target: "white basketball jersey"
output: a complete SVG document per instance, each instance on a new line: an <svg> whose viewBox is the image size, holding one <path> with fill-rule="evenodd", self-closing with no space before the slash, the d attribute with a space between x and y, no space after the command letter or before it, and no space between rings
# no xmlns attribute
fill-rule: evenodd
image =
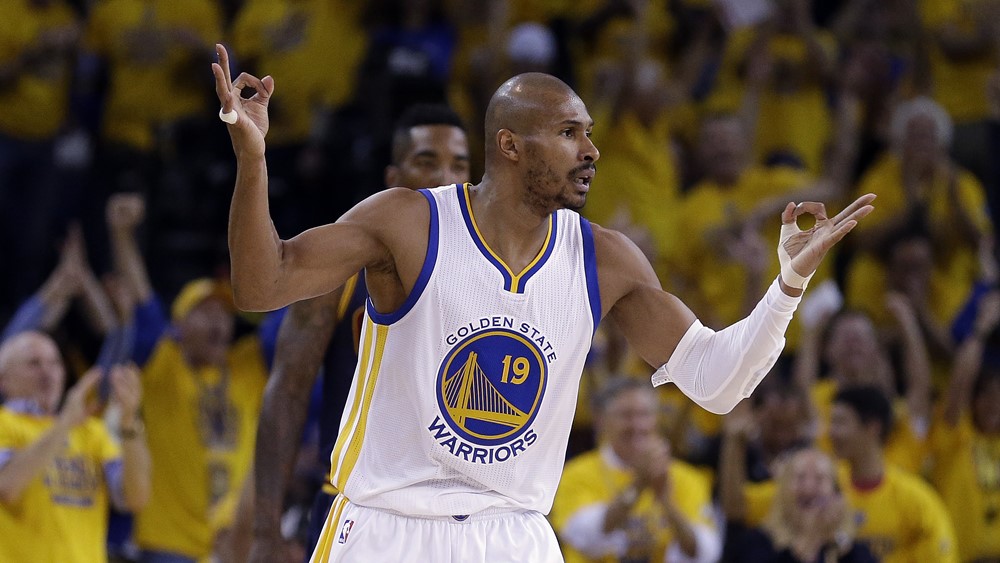
<svg viewBox="0 0 1000 563"><path fill-rule="evenodd" d="M524 509L548 513L562 472L568 437L576 405L579 380L600 314L596 261L590 224L573 211L561 210L550 216L548 235L537 257L520 273L513 273L483 241L471 212L468 186L455 185L420 191L427 197L431 209L428 247L424 265L413 290L399 311L380 315L368 300L355 376L331 460L331 483L355 504L420 516L470 515L488 509Z"/></svg>

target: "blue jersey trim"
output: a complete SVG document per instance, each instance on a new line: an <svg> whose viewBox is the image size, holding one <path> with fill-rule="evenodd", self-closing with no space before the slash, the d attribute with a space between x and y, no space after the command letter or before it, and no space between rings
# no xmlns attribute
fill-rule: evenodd
<svg viewBox="0 0 1000 563"><path fill-rule="evenodd" d="M513 293L523 294L526 283L545 263L552 252L555 245L556 235L556 225L555 214L550 214L548 218L548 231L544 246L531 262L520 273L516 274L510 268L488 245L478 227L471 209L470 194L470 185L466 184L456 191L461 212L469 234L481 253L495 268L502 275L504 282L504 290Z"/></svg>
<svg viewBox="0 0 1000 563"><path fill-rule="evenodd" d="M435 265L438 252L439 224L438 209L433 195L426 189L417 190L428 200L430 212L428 245L423 266L414 286L407 298L401 307L392 313L377 313L369 295L366 301L366 310L373 322L383 325L392 324L404 317L414 306L425 289Z"/></svg>
<svg viewBox="0 0 1000 563"><path fill-rule="evenodd" d="M595 334L600 321L602 309L599 290L597 261L592 229L590 222L580 216L580 224L583 244L584 256L584 264L589 298L593 320L593 329Z"/></svg>
<svg viewBox="0 0 1000 563"><path fill-rule="evenodd" d="M520 276L520 281L517 289L517 293L524 293L527 283L544 265L552 254L556 244L558 220L555 212L549 215L550 229L547 244L542 253Z"/></svg>

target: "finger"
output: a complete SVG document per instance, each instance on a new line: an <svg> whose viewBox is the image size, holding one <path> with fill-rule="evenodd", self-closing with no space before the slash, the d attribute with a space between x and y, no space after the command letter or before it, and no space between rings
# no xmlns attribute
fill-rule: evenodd
<svg viewBox="0 0 1000 563"><path fill-rule="evenodd" d="M792 202L789 202L784 210L781 215L782 223L787 224L794 222L795 218L794 213L795 207L796 209L796 204Z"/></svg>
<svg viewBox="0 0 1000 563"><path fill-rule="evenodd" d="M874 206L870 205L862 205L862 206L854 210L848 215L841 220L841 222L854 221L855 223L872 212L874 210ZM840 223L834 221L834 225L839 227ZM839 217L842 214L838 214Z"/></svg>
<svg viewBox="0 0 1000 563"><path fill-rule="evenodd" d="M92 368L79 380L73 388L73 392L82 395L84 395L92 389L100 381L102 374L102 370L99 368Z"/></svg>
<svg viewBox="0 0 1000 563"><path fill-rule="evenodd" d="M827 219L827 216L824 203L818 202L802 202L795 206L793 213L793 215L796 219L803 214L808 213L814 216L818 220L823 220Z"/></svg>
<svg viewBox="0 0 1000 563"><path fill-rule="evenodd" d="M225 47L221 44L216 44L216 51L218 58L218 65L221 67L225 81L228 84L232 83L228 53Z"/></svg>
<svg viewBox="0 0 1000 563"><path fill-rule="evenodd" d="M269 97L273 94L274 88L274 81L272 76L268 75L262 79L262 82L265 87L267 92L267 96Z"/></svg>
<svg viewBox="0 0 1000 563"><path fill-rule="evenodd" d="M246 87L250 87L254 89L256 93L254 97L262 101L266 101L270 95L270 91L266 87L262 80L245 72L239 75L233 83L233 90L240 91ZM271 82L273 89L273 78Z"/></svg>
<svg viewBox="0 0 1000 563"><path fill-rule="evenodd" d="M871 203L876 197L874 193L869 193L858 198L833 218L833 223L836 225L843 221L858 209Z"/></svg>
<svg viewBox="0 0 1000 563"><path fill-rule="evenodd" d="M212 63L212 68L215 79L216 92L220 102L223 107L223 111L228 112L233 110L233 96L230 82L226 77L220 65L216 63Z"/></svg>

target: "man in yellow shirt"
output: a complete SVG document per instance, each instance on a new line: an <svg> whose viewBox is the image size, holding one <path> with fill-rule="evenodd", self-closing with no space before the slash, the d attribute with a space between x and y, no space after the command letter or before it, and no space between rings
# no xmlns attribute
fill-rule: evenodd
<svg viewBox="0 0 1000 563"><path fill-rule="evenodd" d="M64 390L65 369L57 347L50 337L36 332L23 332L0 344L0 393L5 401L0 410L0 530L0 561L48 561L88 563L107 560L106 546L109 500L121 510L140 510L150 495L150 460L137 416L141 390L137 371L132 367L114 367L106 376L97 368L91 370L70 390L61 409L59 403ZM121 446L114 441L102 422L93 417L99 407L94 395L104 376L110 379L111 400L121 411Z"/></svg>
<svg viewBox="0 0 1000 563"><path fill-rule="evenodd" d="M854 387L839 391L834 397L830 425L830 436L836 456L846 463L840 470L840 482L848 505L854 512L860 540L868 545L874 554L887 563L917 561L958 562L954 528L939 495L923 479L885 463L884 444L892 425L892 406L881 390L874 387Z"/></svg>
<svg viewBox="0 0 1000 563"><path fill-rule="evenodd" d="M119 194L110 200L107 214L117 269L138 302L135 308L136 342L133 358L142 368L143 383L147 392L143 404L153 463L153 492L149 504L136 518L135 541L143 551L143 561L197 562L212 553L217 534L231 524L237 497L251 466L258 415L267 373L259 338L255 334L233 341L235 325L234 309L228 284L202 278L186 284L170 307L169 318L165 307L153 291L133 234L143 218L143 201L133 194Z"/></svg>
<svg viewBox="0 0 1000 563"><path fill-rule="evenodd" d="M941 494L955 524L962 561L990 561L1000 559L1000 375L995 366L996 329L1000 319L1000 292L993 289L979 301L974 329L959 347L943 406L933 422L930 442L933 461L932 482Z"/></svg>
<svg viewBox="0 0 1000 563"><path fill-rule="evenodd" d="M721 543L711 518L711 484L707 477L691 466L671 458L668 443L656 432L658 407L656 393L642 380L620 378L611 380L594 396L595 427L599 437L599 448L567 462L550 517L561 540L566 561L570 563L671 560L683 556L689 561L715 561L721 553Z"/></svg>

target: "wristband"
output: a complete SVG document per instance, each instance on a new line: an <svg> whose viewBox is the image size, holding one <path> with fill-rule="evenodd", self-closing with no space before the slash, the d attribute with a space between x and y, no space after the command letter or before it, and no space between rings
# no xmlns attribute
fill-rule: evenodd
<svg viewBox="0 0 1000 563"><path fill-rule="evenodd" d="M238 119L238 114L234 107L234 109L227 113L224 112L224 108L220 108L219 113L219 119L224 122L231 125L237 123Z"/></svg>
<svg viewBox="0 0 1000 563"><path fill-rule="evenodd" d="M790 287L798 289L805 290L811 278L815 272L803 276L795 271L792 267L791 263L792 259L784 247L785 242L794 235L802 232L799 228L795 221L787 224L782 224L779 237L778 252L781 280Z"/></svg>

